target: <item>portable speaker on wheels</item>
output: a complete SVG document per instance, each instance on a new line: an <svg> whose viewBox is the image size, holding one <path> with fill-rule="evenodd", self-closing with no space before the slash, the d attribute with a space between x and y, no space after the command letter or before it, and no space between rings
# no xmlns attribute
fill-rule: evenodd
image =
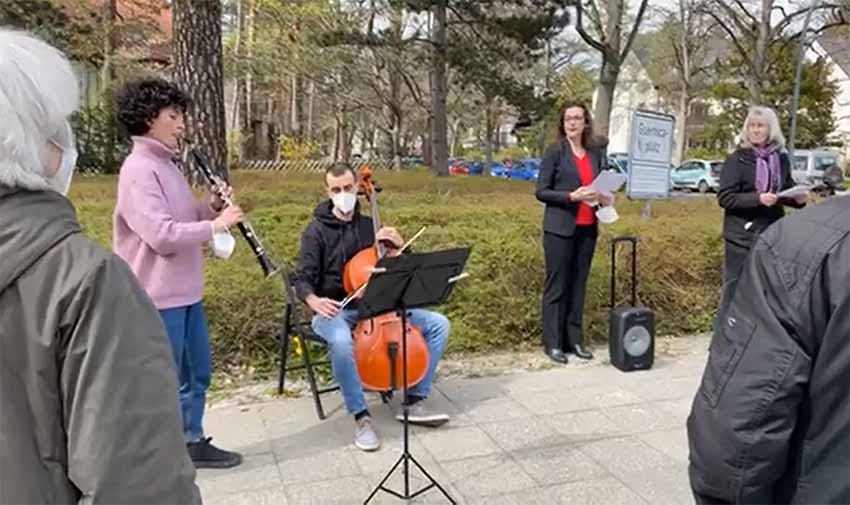
<svg viewBox="0 0 850 505"><path fill-rule="evenodd" d="M610 361L615 367L624 372L648 369L652 367L654 359L654 326L655 320L653 311L646 307L638 307L636 297L636 251L637 237L631 236L623 236L612 239L611 258L611 308L609 320L609 349ZM616 247L619 242L631 242L632 254L631 306L615 306L616 281Z"/></svg>

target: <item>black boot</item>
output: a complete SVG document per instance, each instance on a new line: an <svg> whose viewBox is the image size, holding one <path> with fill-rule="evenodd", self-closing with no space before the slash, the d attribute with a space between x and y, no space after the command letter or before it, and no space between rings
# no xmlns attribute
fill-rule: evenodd
<svg viewBox="0 0 850 505"><path fill-rule="evenodd" d="M210 443L212 437L207 437L195 442L187 443L187 447L190 457L196 468L229 468L237 466L242 463L242 457L239 453L223 450L216 447Z"/></svg>
<svg viewBox="0 0 850 505"><path fill-rule="evenodd" d="M545 354L553 361L560 364L568 364L568 357L564 352L559 349L545 349Z"/></svg>
<svg viewBox="0 0 850 505"><path fill-rule="evenodd" d="M592 360L594 355L580 344L574 346L573 351L576 357L581 359L588 360Z"/></svg>

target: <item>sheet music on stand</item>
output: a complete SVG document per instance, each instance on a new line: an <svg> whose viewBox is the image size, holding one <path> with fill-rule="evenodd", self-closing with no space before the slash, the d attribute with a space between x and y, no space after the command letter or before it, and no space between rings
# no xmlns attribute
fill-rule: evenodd
<svg viewBox="0 0 850 505"><path fill-rule="evenodd" d="M457 281L466 277L463 268L470 254L470 248L457 248L437 252L404 254L396 257L385 257L378 261L365 292L359 304L361 317L366 318L373 317L394 310L396 301L402 300L405 310L443 304L448 299Z"/></svg>

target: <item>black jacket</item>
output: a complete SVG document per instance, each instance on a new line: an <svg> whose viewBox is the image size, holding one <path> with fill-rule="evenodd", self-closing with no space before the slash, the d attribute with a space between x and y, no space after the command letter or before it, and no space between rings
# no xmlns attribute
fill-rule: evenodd
<svg viewBox="0 0 850 505"><path fill-rule="evenodd" d="M359 213L359 205L355 208L353 221L347 222L338 219L332 212L332 202L328 200L319 204L314 211L314 220L307 226L302 235L297 269L294 278L294 286L299 297L304 301L309 294L341 300L346 296L342 276L345 263L353 257L361 250L374 244L374 233L372 219Z"/></svg>
<svg viewBox="0 0 850 505"><path fill-rule="evenodd" d="M575 221L579 204L570 201L568 194L582 186L572 151L568 142L558 142L547 149L541 164L535 195L538 200L546 204L543 221L543 231L563 236L572 236L576 226ZM606 167L605 160L600 151L588 147L587 152L590 157L594 178Z"/></svg>
<svg viewBox="0 0 850 505"><path fill-rule="evenodd" d="M698 503L780 504L850 504L850 296L850 197L839 197L790 216L772 226L757 239L739 278L735 294L724 308L712 343L707 365L687 423L690 452L690 481Z"/></svg>
<svg viewBox="0 0 850 505"><path fill-rule="evenodd" d="M771 224L784 216L783 205L794 207L803 207L792 199L780 199L778 203L770 208L759 204L759 194L755 189L756 156L752 148L741 148L729 155L721 172L717 199L720 206L725 209L723 228L723 238L747 248L752 245L754 238ZM780 153L780 188L775 188L777 192L793 187L794 183L792 178L789 159L785 153Z"/></svg>

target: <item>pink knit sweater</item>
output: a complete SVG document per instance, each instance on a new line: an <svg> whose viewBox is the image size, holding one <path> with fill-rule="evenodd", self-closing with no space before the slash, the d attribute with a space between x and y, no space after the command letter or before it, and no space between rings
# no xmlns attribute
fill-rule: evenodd
<svg viewBox="0 0 850 505"><path fill-rule="evenodd" d="M123 164L119 176L117 201L113 217L113 248L116 254L127 262L159 310L191 305L201 300L203 291L202 244L212 239L213 231L211 221L215 216L209 205L196 200L187 181L172 160L173 152L157 140L146 137L133 137L132 151Z"/></svg>

